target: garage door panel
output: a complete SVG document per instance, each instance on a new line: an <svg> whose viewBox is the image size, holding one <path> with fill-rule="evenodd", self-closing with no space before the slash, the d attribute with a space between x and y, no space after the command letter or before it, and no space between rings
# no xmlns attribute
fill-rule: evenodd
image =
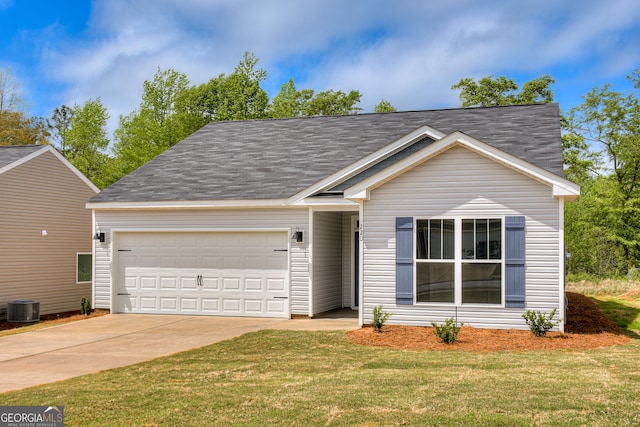
<svg viewBox="0 0 640 427"><path fill-rule="evenodd" d="M187 311L197 312L199 307L198 306L198 298L191 298L181 297L180 300L180 308L182 312Z"/></svg>
<svg viewBox="0 0 640 427"><path fill-rule="evenodd" d="M160 306L161 310L164 310L173 311L177 310L177 298L173 297L161 297L160 300Z"/></svg>
<svg viewBox="0 0 640 427"><path fill-rule="evenodd" d="M160 289L163 290L178 290L177 279L175 276L170 276L168 277L161 277L160 280Z"/></svg>
<svg viewBox="0 0 640 427"><path fill-rule="evenodd" d="M155 313L184 313L220 315L287 317L289 312L288 291L288 233L280 232L230 233L120 233L118 241L119 288L116 305L116 311Z"/></svg>
<svg viewBox="0 0 640 427"><path fill-rule="evenodd" d="M147 297L143 296L139 298L139 305L140 309L144 311L145 310L154 311L158 310L158 298L156 297Z"/></svg>

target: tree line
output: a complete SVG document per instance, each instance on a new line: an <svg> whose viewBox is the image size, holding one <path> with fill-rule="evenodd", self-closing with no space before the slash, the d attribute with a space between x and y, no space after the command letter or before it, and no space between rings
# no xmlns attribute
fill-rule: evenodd
<svg viewBox="0 0 640 427"><path fill-rule="evenodd" d="M192 85L186 75L172 69L158 69L152 80L143 82L142 100L139 107L126 116L121 116L111 142L106 129L109 113L99 98L70 106L63 105L55 109L50 118L28 117L22 110L24 102L9 69L0 72L0 145L35 144L52 143L71 163L100 188L104 188L136 169L208 123L214 121L353 114L358 113L361 92L354 90L348 92L329 90L316 93L310 89L298 89L292 78L283 84L278 94L271 100L261 85L268 74L258 66L259 60L252 54L247 52L231 74L221 74L200 85ZM628 76L635 89L627 93L617 91L609 84L595 88L583 96L583 103L562 113L562 144L566 178L581 185L581 197L575 202L565 204L565 241L568 255L567 272L574 277L620 277L640 266L640 104L638 93L640 86L640 71L636 70ZM553 102L553 77L544 74L519 86L512 78L488 76L479 79L463 78L451 88L458 91L461 107L493 106ZM396 110L388 100L381 100L375 107L374 112L392 112Z"/></svg>
<svg viewBox="0 0 640 427"><path fill-rule="evenodd" d="M362 94L355 89L347 92L331 90L316 92L310 89L298 89L292 78L282 85L279 93L271 100L261 84L267 77L266 71L258 67L259 60L252 54L246 53L231 74L221 74L200 85L192 85L186 75L173 69L163 70L159 68L151 80L143 81L141 105L129 114L121 117L111 141L107 132L108 111L99 98L71 106L63 105L56 108L50 118L29 118L21 109L23 102L10 70L0 71L0 145L38 144L51 143L77 168L99 188L105 188L144 164L208 123L215 121L353 114L362 110L358 107ZM396 110L388 101L382 100L374 109L379 112Z"/></svg>

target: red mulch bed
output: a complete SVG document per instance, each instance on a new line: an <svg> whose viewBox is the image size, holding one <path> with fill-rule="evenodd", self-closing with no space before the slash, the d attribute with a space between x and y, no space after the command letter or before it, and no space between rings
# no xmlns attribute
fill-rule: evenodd
<svg viewBox="0 0 640 427"><path fill-rule="evenodd" d="M109 311L95 310L89 315L84 315L79 311L72 311L54 314L40 315L40 322L33 322L29 323L0 321L0 331L18 328L34 324L35 323L46 323L54 324L65 323L104 315Z"/></svg>
<svg viewBox="0 0 640 427"><path fill-rule="evenodd" d="M544 337L535 337L529 330L507 330L479 329L466 326L462 327L455 342L451 344L444 344L434 335L432 327L424 327L393 325L385 325L382 333L375 332L370 326L346 333L350 341L364 345L390 347L404 349L433 350L458 350L483 352L496 351L548 350L597 348L628 343L631 339L616 325L604 315L595 302L582 294L567 292L568 306L565 333L550 332Z"/></svg>

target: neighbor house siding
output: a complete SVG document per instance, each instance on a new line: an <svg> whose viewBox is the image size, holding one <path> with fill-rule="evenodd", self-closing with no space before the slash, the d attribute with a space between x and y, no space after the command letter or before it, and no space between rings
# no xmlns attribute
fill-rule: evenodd
<svg viewBox="0 0 640 427"><path fill-rule="evenodd" d="M312 244L313 262L313 315L342 307L342 212L315 212L313 218L313 240Z"/></svg>
<svg viewBox="0 0 640 427"><path fill-rule="evenodd" d="M458 321L477 327L494 328L527 328L521 316L526 309L549 311L563 303L564 298L560 290L559 241L559 201L551 197L551 188L482 156L461 147L454 147L371 191L370 200L364 203L364 290L363 303L364 323L371 322L373 306L383 305L384 309L393 313L391 323L428 325L432 322L442 322L447 318L457 316ZM434 304L395 305L395 218L400 216L418 218L443 217L465 217L474 218L503 217L510 215L523 215L526 219L526 308L516 309L500 307L479 306Z"/></svg>
<svg viewBox="0 0 640 427"><path fill-rule="evenodd" d="M40 302L40 313L45 314L79 310L81 297L91 297L91 283L76 284L76 253L81 252L91 253L92 222L91 211L85 209L85 202L96 193L52 153L47 152L0 174L0 302L28 299Z"/></svg>
<svg viewBox="0 0 640 427"><path fill-rule="evenodd" d="M113 250L113 230L151 230L156 231L169 230L173 231L186 230L194 231L199 230L266 230L270 229L293 230L299 229L308 235L308 209L304 208L295 209L255 209L237 210L233 209L167 210L163 211L147 210L95 210L96 227L107 234L107 241L103 243L96 243L95 278L95 303L97 308L111 308L112 271L112 263L111 254ZM290 288L291 314L308 314L309 300L308 283L309 279L308 243L298 243L291 241L289 274Z"/></svg>

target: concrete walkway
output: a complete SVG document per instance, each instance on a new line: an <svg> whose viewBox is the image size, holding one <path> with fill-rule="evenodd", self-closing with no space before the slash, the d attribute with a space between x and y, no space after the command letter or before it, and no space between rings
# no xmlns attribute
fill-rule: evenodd
<svg viewBox="0 0 640 427"><path fill-rule="evenodd" d="M358 328L357 319L348 317L332 316L328 318L283 320L283 319L189 316L112 314L0 338L0 393L62 380L103 370L126 366L233 338L249 332L265 329L321 330L349 330Z"/></svg>

